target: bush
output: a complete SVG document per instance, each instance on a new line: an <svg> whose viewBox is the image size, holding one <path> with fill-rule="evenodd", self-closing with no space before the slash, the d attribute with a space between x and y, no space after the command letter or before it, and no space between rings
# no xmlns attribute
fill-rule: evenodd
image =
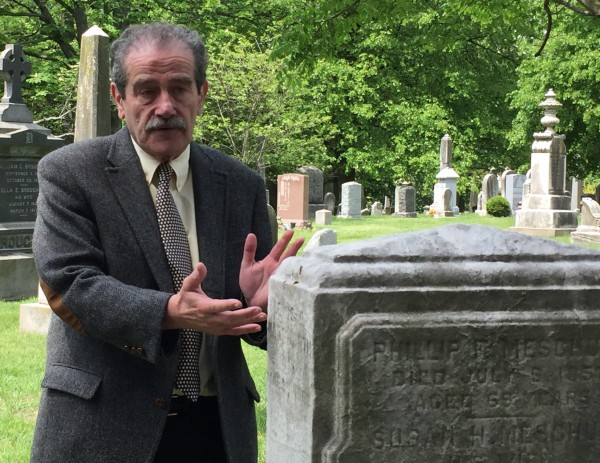
<svg viewBox="0 0 600 463"><path fill-rule="evenodd" d="M488 214L494 217L507 217L511 215L511 207L507 199L501 196L495 196L488 199L485 206Z"/></svg>

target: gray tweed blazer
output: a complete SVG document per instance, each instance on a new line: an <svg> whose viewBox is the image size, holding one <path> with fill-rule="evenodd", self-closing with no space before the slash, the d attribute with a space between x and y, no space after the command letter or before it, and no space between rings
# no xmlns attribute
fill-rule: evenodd
<svg viewBox="0 0 600 463"><path fill-rule="evenodd" d="M127 128L117 134L73 144L48 154L39 162L38 171L40 190L33 246L42 287L54 312L48 335L46 368L31 457L31 462L125 462L152 462L165 423L175 379L180 343L178 330L161 331L161 320L173 286L160 238L155 209ZM198 236L202 259L209 271L202 288L210 296L216 298L241 298L238 277L245 236L252 231L258 238L257 259L263 259L272 245L263 181L257 174L233 158L212 149L192 144L190 162L193 177ZM208 337L215 375L224 439L230 463L254 463L257 458L254 403L259 397L243 356L239 336ZM266 335L245 339L266 349Z"/></svg>

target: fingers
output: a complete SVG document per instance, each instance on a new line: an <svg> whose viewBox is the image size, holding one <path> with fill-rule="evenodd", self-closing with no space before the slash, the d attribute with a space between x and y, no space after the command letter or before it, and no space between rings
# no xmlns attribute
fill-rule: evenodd
<svg viewBox="0 0 600 463"><path fill-rule="evenodd" d="M202 331L216 335L239 335L258 332L263 328L258 324L267 320L267 315L258 307L252 307L231 311L226 311L207 315L204 321L206 325Z"/></svg>
<svg viewBox="0 0 600 463"><path fill-rule="evenodd" d="M184 280L181 287L181 291L197 291L207 274L207 269L203 263L198 263L190 274Z"/></svg>
<svg viewBox="0 0 600 463"><path fill-rule="evenodd" d="M294 232L293 230L286 230L282 236L275 245L272 249L269 255L272 258L276 261L284 260L285 258L296 255L300 248L304 242L304 238L297 238L290 246L289 244L293 236Z"/></svg>
<svg viewBox="0 0 600 463"><path fill-rule="evenodd" d="M246 238L244 247L244 251L242 259L242 266L251 266L254 261L257 247L257 239L255 235L251 233L249 233Z"/></svg>

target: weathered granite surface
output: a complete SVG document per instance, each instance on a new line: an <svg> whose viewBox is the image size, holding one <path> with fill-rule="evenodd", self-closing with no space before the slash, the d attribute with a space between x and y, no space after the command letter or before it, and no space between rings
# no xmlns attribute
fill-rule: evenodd
<svg viewBox="0 0 600 463"><path fill-rule="evenodd" d="M285 260L270 282L269 326L267 463L340 462L494 462L597 463L600 446L600 252L488 227L456 224L427 230L314 249L306 255Z"/></svg>

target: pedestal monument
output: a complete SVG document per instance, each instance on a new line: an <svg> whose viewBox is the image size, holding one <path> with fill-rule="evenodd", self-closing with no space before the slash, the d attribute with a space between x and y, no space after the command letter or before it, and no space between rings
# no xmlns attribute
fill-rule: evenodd
<svg viewBox="0 0 600 463"><path fill-rule="evenodd" d="M571 209L571 199L566 189L566 155L565 136L556 134L554 128L559 122L555 112L563 105L555 99L556 95L551 88L546 94L546 98L540 105L545 111L541 121L546 131L534 133L534 141L532 145L531 164L531 179L527 192L523 197L522 206L516 213L515 227L510 230L532 235L552 237L556 236L567 235L576 230L578 224L576 210Z"/></svg>
<svg viewBox="0 0 600 463"><path fill-rule="evenodd" d="M440 171L436 176L437 182L434 186L434 200L431 208L435 211L433 215L436 217L453 217L457 215L459 211L456 202L457 180L460 177L451 166L452 152L452 141L449 135L445 134L440 143ZM450 193L446 193L446 190L450 190ZM448 197L450 201L448 204Z"/></svg>

